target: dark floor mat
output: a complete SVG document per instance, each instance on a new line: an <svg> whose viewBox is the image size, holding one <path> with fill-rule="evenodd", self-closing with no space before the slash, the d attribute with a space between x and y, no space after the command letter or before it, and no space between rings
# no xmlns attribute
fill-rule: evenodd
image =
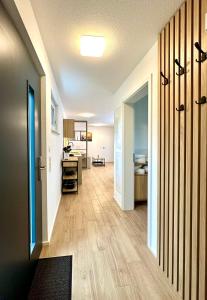
<svg viewBox="0 0 207 300"><path fill-rule="evenodd" d="M63 257L56 257L40 259L38 262L36 270L28 298L30 300L36 299L37 300L51 300L49 299L58 300L71 300L72 270L72 256L65 256Z"/></svg>

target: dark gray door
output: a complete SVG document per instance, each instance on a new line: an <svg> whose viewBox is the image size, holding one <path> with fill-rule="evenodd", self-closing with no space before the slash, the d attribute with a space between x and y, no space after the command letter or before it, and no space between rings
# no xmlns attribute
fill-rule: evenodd
<svg viewBox="0 0 207 300"><path fill-rule="evenodd" d="M42 202L41 199L42 195L41 184L41 169L45 168L41 165L41 144L40 111L40 102L39 95L35 93L31 83L27 80L27 130L28 136L27 140L28 154L28 190L29 212L29 248L30 260L34 260L38 258L41 246L41 240L42 236L41 231L42 226L41 217L41 206Z"/></svg>
<svg viewBox="0 0 207 300"><path fill-rule="evenodd" d="M40 155L40 77L32 62L23 42L0 1L0 298L9 299L24 299L29 288L35 268L36 260L38 257L41 249L42 233L42 220L41 181L39 181L39 170L38 159ZM28 120L28 86L30 86L34 92L35 110L35 226L36 232L34 249L30 250L31 239L30 228L30 213L29 196L30 190L29 185Z"/></svg>

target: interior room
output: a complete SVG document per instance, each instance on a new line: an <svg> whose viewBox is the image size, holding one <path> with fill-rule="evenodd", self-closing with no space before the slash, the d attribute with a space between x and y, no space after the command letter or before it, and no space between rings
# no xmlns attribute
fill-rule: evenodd
<svg viewBox="0 0 207 300"><path fill-rule="evenodd" d="M114 161L114 127L112 126L103 126L102 124L98 124L98 126L90 125L90 122L88 129L90 133L91 131L92 137L92 141L88 142L88 149L89 155L91 158L104 157L106 163L113 163Z"/></svg>
<svg viewBox="0 0 207 300"><path fill-rule="evenodd" d="M135 194L134 196L135 200L135 204L143 204L147 205L147 201L148 195L147 197L148 185L148 101L147 88L146 91L146 95L142 95L140 99L135 102L133 106L134 110L134 167L135 177L134 181L135 189Z"/></svg>
<svg viewBox="0 0 207 300"><path fill-rule="evenodd" d="M207 0L92 1L69 0L0 0L0 167L0 185L1 189L0 216L0 300L33 299L46 300L121 300L207 300L207 292L207 81Z"/></svg>

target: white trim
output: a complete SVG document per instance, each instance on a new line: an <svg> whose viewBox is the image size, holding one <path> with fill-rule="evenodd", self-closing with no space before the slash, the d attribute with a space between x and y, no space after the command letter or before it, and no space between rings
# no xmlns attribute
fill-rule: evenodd
<svg viewBox="0 0 207 300"><path fill-rule="evenodd" d="M49 246L50 244L50 242L48 241L43 241L42 244L43 247Z"/></svg>
<svg viewBox="0 0 207 300"><path fill-rule="evenodd" d="M148 246L151 250L152 248L152 235L151 237L152 228L153 224L152 223L152 177L152 109L153 95L152 90L153 82L153 76L151 73L151 75L148 79L148 219L147 228L148 232L147 234Z"/></svg>
<svg viewBox="0 0 207 300"><path fill-rule="evenodd" d="M123 124L122 129L122 165L123 167L122 184L123 189L122 194L122 206L124 210L133 210L134 208L134 164L133 160L134 144L134 136L128 133L134 133L134 108L126 103L122 103L123 114L122 123Z"/></svg>
<svg viewBox="0 0 207 300"><path fill-rule="evenodd" d="M115 200L122 209L123 209L122 204L122 198L121 194L116 191L114 191L114 198Z"/></svg>
<svg viewBox="0 0 207 300"><path fill-rule="evenodd" d="M46 171L42 172L42 224L42 237L43 241L48 239L48 217L47 210L48 212L47 201L47 171L48 173L47 164L47 143L48 143L46 130L46 77L42 76L40 81L41 91L40 95L41 97L41 150L42 164L46 166Z"/></svg>
<svg viewBox="0 0 207 300"><path fill-rule="evenodd" d="M152 111L153 93L152 89L153 83L153 74L150 74L150 75L141 80L135 90L125 99L124 104L128 104L133 103L133 99L136 94L138 94L143 91L143 87L147 85L148 87L148 202L147 231L147 240L148 246L156 257L156 251L153 247L152 238L152 225L153 227L152 220ZM122 155L123 173L123 186L124 186L129 183L127 183L128 169L127 171L124 163L127 157L123 156ZM128 203L130 198L125 196L122 200L122 206L127 209L129 207L133 207L134 204L130 203ZM123 127L126 127L126 122L124 122L124 115L123 117ZM133 171L134 173L134 166L135 165L131 166ZM124 146L123 148L123 153L124 151ZM124 128L123 129L123 133L124 132Z"/></svg>
<svg viewBox="0 0 207 300"><path fill-rule="evenodd" d="M62 200L62 194L59 199L59 201L57 207L56 212L54 216L50 232L48 232L48 240L50 243L51 239L52 235L53 235L54 227L57 217L60 206L61 198Z"/></svg>
<svg viewBox="0 0 207 300"><path fill-rule="evenodd" d="M121 107L121 104L129 99L138 92L143 85L150 80L151 80L151 113L151 144L152 149L151 164L151 192L152 203L150 215L151 219L151 223L150 236L148 233L148 245L152 253L157 257L157 218L158 186L158 159L157 161L159 145L158 138L159 129L158 131L159 115L159 102L157 89L158 73L158 63L157 59L158 51L158 42L156 41L152 48L151 48L115 93L113 97L116 108Z"/></svg>

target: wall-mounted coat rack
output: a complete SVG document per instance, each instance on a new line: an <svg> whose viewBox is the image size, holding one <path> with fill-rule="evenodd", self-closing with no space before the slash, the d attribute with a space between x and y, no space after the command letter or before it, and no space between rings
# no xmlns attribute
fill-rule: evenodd
<svg viewBox="0 0 207 300"><path fill-rule="evenodd" d="M176 75L179 76L180 76L184 74L185 72L185 71L184 67L182 67L178 59L175 59L175 63L179 68L178 74L177 72Z"/></svg>
<svg viewBox="0 0 207 300"><path fill-rule="evenodd" d="M167 85L169 82L168 78L162 73L164 72L160 72L161 77L165 80L164 81L162 84L163 85Z"/></svg>
<svg viewBox="0 0 207 300"><path fill-rule="evenodd" d="M207 103L207 99L206 96L202 96L199 100L200 101L195 101L196 104L203 104Z"/></svg>
<svg viewBox="0 0 207 300"><path fill-rule="evenodd" d="M207 52L204 52L201 48L200 44L199 44L197 41L194 45L199 52L200 56L200 57L199 61L197 58L196 61L196 62L201 63L203 63L207 58Z"/></svg>
<svg viewBox="0 0 207 300"><path fill-rule="evenodd" d="M180 108L176 108L176 111L181 112L179 111L184 111L185 108L183 104L182 104L178 107Z"/></svg>
<svg viewBox="0 0 207 300"><path fill-rule="evenodd" d="M158 260L161 269L179 294L178 298L185 300L207 300L207 207L207 191L206 187L207 177L207 167L206 163L207 157L207 93L206 89L207 77L207 35L205 26L206 20L206 0L185 0L180 8L161 31L159 39L159 108L160 123L159 130L159 166L158 227ZM160 77L160 70L169 78L169 84L163 90L164 79Z"/></svg>

